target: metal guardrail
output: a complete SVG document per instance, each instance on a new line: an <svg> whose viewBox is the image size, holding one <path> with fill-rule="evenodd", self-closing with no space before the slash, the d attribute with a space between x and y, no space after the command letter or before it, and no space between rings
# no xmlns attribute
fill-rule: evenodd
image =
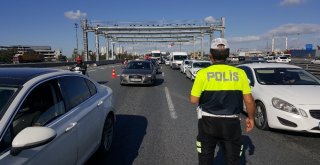
<svg viewBox="0 0 320 165"><path fill-rule="evenodd" d="M44 63L29 63L11 64L2 64L1 63L0 68L9 67L29 67L42 68L51 67L68 66L72 66L76 64L76 62L48 62ZM120 63L124 60L105 60L103 61L88 61L84 62L85 64L95 66L106 65Z"/></svg>
<svg viewBox="0 0 320 165"><path fill-rule="evenodd" d="M311 73L319 78L320 78L320 64L303 63L302 63L293 63L293 65L297 65L297 66L301 67L307 71Z"/></svg>

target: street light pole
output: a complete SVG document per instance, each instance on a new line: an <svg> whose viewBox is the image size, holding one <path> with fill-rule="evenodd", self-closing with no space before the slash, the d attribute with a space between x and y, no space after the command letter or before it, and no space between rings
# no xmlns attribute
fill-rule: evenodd
<svg viewBox="0 0 320 165"><path fill-rule="evenodd" d="M78 24L77 23L73 24L75 25L76 33L76 47L77 51L76 52L78 56L78 36L77 32Z"/></svg>

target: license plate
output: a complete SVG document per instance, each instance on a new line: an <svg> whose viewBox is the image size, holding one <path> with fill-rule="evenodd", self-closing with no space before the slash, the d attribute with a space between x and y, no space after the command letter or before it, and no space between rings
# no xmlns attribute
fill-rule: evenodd
<svg viewBox="0 0 320 165"><path fill-rule="evenodd" d="M141 79L133 78L129 80L133 81L141 81Z"/></svg>

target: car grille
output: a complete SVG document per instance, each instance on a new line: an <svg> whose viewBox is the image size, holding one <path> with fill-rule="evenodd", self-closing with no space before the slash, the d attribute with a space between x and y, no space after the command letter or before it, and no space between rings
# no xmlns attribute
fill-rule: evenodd
<svg viewBox="0 0 320 165"><path fill-rule="evenodd" d="M310 110L310 112L309 110L310 114L313 118L320 119L320 110Z"/></svg>
<svg viewBox="0 0 320 165"><path fill-rule="evenodd" d="M135 78L142 79L142 75L129 75L129 78Z"/></svg>

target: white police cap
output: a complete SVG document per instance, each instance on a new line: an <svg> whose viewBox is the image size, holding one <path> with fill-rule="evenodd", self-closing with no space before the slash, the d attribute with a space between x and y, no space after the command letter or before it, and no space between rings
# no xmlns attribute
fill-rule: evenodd
<svg viewBox="0 0 320 165"><path fill-rule="evenodd" d="M211 46L210 48L213 49L218 49L218 45L222 45L220 44L224 45L224 48L229 48L229 46L228 41L224 38L216 38L212 41Z"/></svg>

